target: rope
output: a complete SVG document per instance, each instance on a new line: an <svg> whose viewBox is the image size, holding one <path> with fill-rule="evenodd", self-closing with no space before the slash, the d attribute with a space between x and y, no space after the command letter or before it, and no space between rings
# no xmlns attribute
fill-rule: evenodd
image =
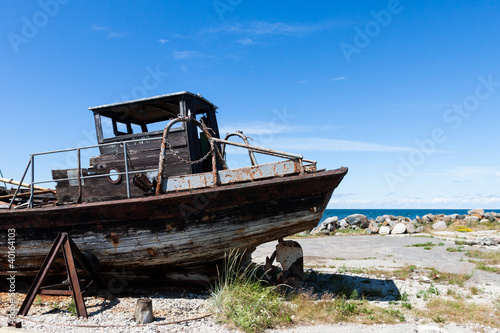
<svg viewBox="0 0 500 333"><path fill-rule="evenodd" d="M163 323L152 323L151 325L147 324L139 324L135 326L119 325L87 325L65 324L51 324L45 323L31 319L21 316L16 315L15 317L19 319L29 321L37 324L49 326L77 327L94 328L105 328L109 327L126 328L131 328L145 326L159 326L176 324L191 321L200 320L213 315L212 313L198 317L185 319ZM5 314L0 314L1 316L8 317L12 317Z"/></svg>

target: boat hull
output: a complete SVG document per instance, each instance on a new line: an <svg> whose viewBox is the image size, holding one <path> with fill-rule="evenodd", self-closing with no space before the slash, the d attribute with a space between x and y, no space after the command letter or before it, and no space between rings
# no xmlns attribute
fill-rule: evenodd
<svg viewBox="0 0 500 333"><path fill-rule="evenodd" d="M118 275L123 279L136 279L156 277L187 282L209 282L216 277L216 267L232 249L251 252L260 244L282 238L315 227L318 223L334 190L347 172L346 167L335 170L315 172L181 192L141 198L35 209L0 211L1 244L7 244L7 229L15 229L16 254L15 267L18 276L32 276L36 274L58 233L67 232L81 250L94 256L100 261L99 274ZM8 274L7 247L2 247L0 251L2 269L0 274ZM58 260L56 269L62 269L62 260Z"/></svg>

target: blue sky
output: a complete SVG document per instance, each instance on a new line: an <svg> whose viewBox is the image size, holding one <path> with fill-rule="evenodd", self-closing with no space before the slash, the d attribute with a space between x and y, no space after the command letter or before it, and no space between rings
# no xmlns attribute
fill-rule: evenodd
<svg viewBox="0 0 500 333"><path fill-rule="evenodd" d="M186 90L201 94L219 107L219 125L223 132L242 130L254 139L254 144L301 154L318 162L318 168L349 167L349 172L330 202L329 208L500 208L500 150L498 143L500 92L500 39L500 3L493 1L321 1L313 2L226 0L204 1L106 1L42 0L2 2L0 13L1 54L0 71L1 121L0 168L6 177L20 179L31 153L95 143L93 119L88 107L119 101ZM40 161L36 177L48 178L55 162ZM247 163L245 154L231 154L232 165Z"/></svg>

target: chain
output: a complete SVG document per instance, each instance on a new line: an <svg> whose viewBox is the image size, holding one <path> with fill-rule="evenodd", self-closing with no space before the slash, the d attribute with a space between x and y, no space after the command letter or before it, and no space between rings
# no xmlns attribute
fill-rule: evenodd
<svg viewBox="0 0 500 333"><path fill-rule="evenodd" d="M192 165L200 163L207 159L212 153L214 149L213 146L211 148L209 152L203 157L195 161L190 161L186 160L180 156L174 151L172 147L168 141L168 139L166 139L166 142L167 146L174 156L184 163Z"/></svg>

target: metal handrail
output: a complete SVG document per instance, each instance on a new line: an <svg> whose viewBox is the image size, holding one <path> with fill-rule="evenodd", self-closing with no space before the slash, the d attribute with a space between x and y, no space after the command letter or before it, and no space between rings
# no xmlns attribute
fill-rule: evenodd
<svg viewBox="0 0 500 333"><path fill-rule="evenodd" d="M237 131L235 132L226 134L226 136L224 140L228 140L229 138L233 136L237 136L241 138L247 146L251 144L249 142L248 139L254 140L253 139L247 136L241 131ZM254 152L250 149L248 149L248 151L250 159L252 166L258 165L258 163L255 157ZM225 153L225 144L222 144L222 154L225 159L226 154Z"/></svg>
<svg viewBox="0 0 500 333"><path fill-rule="evenodd" d="M133 173L142 172L150 172L154 171L158 172L158 179L156 193L159 194L163 183L162 176L163 166L165 158L165 150L167 143L168 132L175 123L182 121L187 122L187 121L194 122L205 134L211 146L212 164L212 171L214 178L214 184L217 184L217 166L216 159L220 159L224 168L227 169L225 159L217 147L216 143L220 143L224 145L230 145L247 149L251 157L252 166L257 163L252 153L255 152L287 159L296 160L299 164L299 172L304 174L304 169L303 162L316 164L315 161L305 159L301 155L250 145L246 139L244 144L212 137L207 126L193 118L185 117L179 117L170 121L165 128L162 137L147 137L136 139L79 147L36 153L30 155L30 159L21 179L20 184L24 182L27 173L31 166L30 197L28 201L28 208L32 208L34 199L34 184L48 183L58 181L78 180L79 192L78 202L80 202L82 195L82 180L91 178L108 177L109 174L83 176L82 171L80 155L81 150L111 146L123 145L124 164L125 172L117 172L116 175L125 175L126 179L127 198L131 198L130 191L130 185L127 144L131 143L158 140L162 140L159 165L158 169L134 170ZM34 160L36 156L46 155L67 152L76 151L77 155L78 173L77 177L71 177L60 179L35 182ZM18 185L14 195L10 201L8 209L11 209L14 202L22 186Z"/></svg>
<svg viewBox="0 0 500 333"><path fill-rule="evenodd" d="M161 137L144 137L146 138L135 139L110 143L100 144L81 147L56 150L30 154L30 159L21 179L20 183L23 183L27 173L31 166L30 197L28 201L28 208L33 208L34 192L34 184L49 183L56 181L78 180L79 188L79 201L81 198L81 181L85 179L104 177L108 177L108 174L98 175L91 175L83 176L82 172L80 156L80 151L87 149L98 148L110 146L123 145L124 153L124 160L125 172L117 172L116 175L121 175L125 174L127 186L127 197L130 198L130 189L128 161L127 145L130 143L140 142L154 140L161 140ZM70 177L62 179L41 181L34 181L34 162L35 156L54 154L68 152L77 151L78 177ZM10 201L8 209L11 209L14 202L17 197L22 186L20 184ZM158 171L158 169L148 169L146 170L134 170L133 173L142 172L147 172Z"/></svg>

